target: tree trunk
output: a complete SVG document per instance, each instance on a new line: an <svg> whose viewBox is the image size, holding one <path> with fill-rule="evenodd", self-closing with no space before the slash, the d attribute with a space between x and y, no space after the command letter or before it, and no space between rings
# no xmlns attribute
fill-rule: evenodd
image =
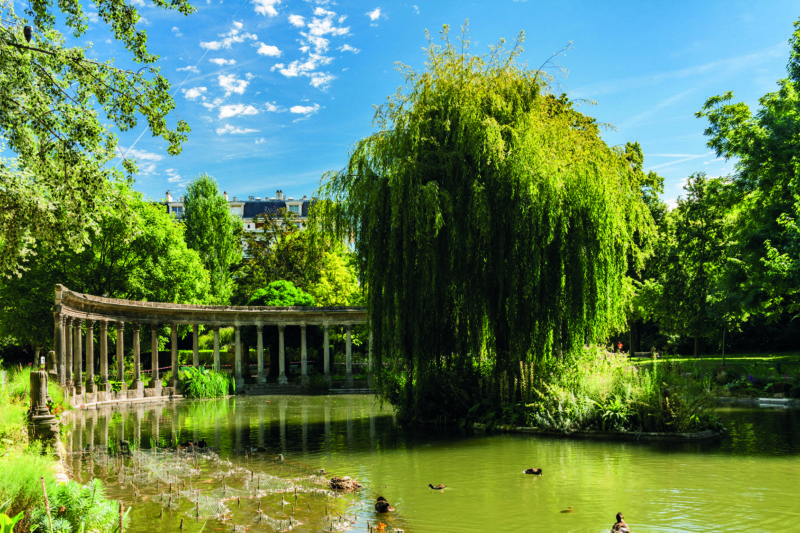
<svg viewBox="0 0 800 533"><path fill-rule="evenodd" d="M722 348L722 362L724 368L725 366L725 346L726 334L727 328L723 328Z"/></svg>
<svg viewBox="0 0 800 533"><path fill-rule="evenodd" d="M695 336L694 356L695 358L698 357L699 349L699 336Z"/></svg>

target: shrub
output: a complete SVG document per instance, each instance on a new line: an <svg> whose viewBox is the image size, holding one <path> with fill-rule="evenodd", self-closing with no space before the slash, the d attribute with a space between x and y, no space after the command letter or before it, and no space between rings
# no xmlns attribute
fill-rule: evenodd
<svg viewBox="0 0 800 533"><path fill-rule="evenodd" d="M181 371L183 394L189 398L208 398L224 396L228 395L231 385L231 379L225 374L207 370L203 367L199 368L189 367Z"/></svg>
<svg viewBox="0 0 800 533"><path fill-rule="evenodd" d="M106 498L103 483L96 478L85 486L73 481L48 488L48 493L50 512L49 516L43 502L36 506L31 513L31 519L32 529L46 533L65 533L83 531L87 533L97 532L102 533L117 531L119 526L118 504L114 501Z"/></svg>

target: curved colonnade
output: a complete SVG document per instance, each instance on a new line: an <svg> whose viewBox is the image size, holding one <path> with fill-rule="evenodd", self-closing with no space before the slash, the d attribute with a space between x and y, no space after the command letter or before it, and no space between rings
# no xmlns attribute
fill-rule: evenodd
<svg viewBox="0 0 800 533"><path fill-rule="evenodd" d="M353 387L351 331L353 325L367 323L366 309L358 307L265 307L219 306L130 301L76 293L56 284L54 306L54 334L55 370L60 384L73 394L82 395L92 394L97 402L111 398L108 362L108 327L115 327L117 334L115 379L123 383L123 394L129 398L162 395L157 356L152 358L151 392L146 393L141 376L140 349L140 332L142 323L151 326L151 351L158 354L158 327L170 324L172 387L178 387L179 374L178 369L177 325L191 325L193 332L193 367L199 367L198 333L200 325L210 326L214 333L213 368L218 372L220 367L219 327L234 327L235 351L233 370L237 391L242 391L244 383L242 361L241 326L255 326L257 331L257 384L265 384L263 345L263 327L277 327L279 335L279 385L287 384L284 343L285 326L299 326L301 331L301 383L308 383L306 330L308 325L322 326L324 333L324 376L330 384L329 326L346 326L346 386ZM133 331L133 380L130 390L126 390L124 368L124 330L128 326ZM95 383L94 327L99 327L99 385ZM372 375L372 359L370 353L368 373ZM85 353L86 375L82 374ZM85 343L82 339L84 326L86 334Z"/></svg>

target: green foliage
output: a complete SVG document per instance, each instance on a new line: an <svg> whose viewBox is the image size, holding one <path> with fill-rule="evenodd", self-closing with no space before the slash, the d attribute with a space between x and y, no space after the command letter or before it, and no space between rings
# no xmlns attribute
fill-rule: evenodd
<svg viewBox="0 0 800 533"><path fill-rule="evenodd" d="M0 333L14 337L19 342L48 347L53 341L52 301L55 284L60 283L77 292L127 299L183 303L205 303L209 300L208 277L198 253L187 248L183 238L183 230L162 207L145 200L126 183L115 183L96 207L97 224L84 251L74 252L70 248L42 243L35 247L36 255L28 264L28 270L20 277L0 278Z"/></svg>
<svg viewBox="0 0 800 533"><path fill-rule="evenodd" d="M231 385L232 380L227 374L215 372L204 368L187 367L181 371L181 380L184 396L191 398L210 398L224 396L228 395Z"/></svg>
<svg viewBox="0 0 800 533"><path fill-rule="evenodd" d="M96 202L106 191L110 179L122 175L109 162L116 156L117 142L114 130L128 131L144 119L151 133L164 139L170 154L177 154L190 128L182 119L171 125L167 119L175 104L168 83L155 66L157 56L149 52L137 9L131 1L99 0L94 3L101 19L109 25L114 36L129 52L128 58L144 66L134 72L115 67L112 60L102 63L88 58L89 50L81 46L66 47L64 37L56 28L63 27L81 41L88 24L84 4L78 0L64 0L56 3L35 0L26 4L20 16L12 2L3 2L2 46L0 50L0 92L4 95L0 117L0 135L8 152L15 158L0 160L0 271L23 271L20 261L31 257L32 245L44 241L62 243L69 248L80 249L94 223ZM189 14L195 9L185 0L159 1L159 7ZM122 165L130 175L136 172L136 164L127 159ZM23 27L30 25L34 30L30 43L23 37Z"/></svg>
<svg viewBox="0 0 800 533"><path fill-rule="evenodd" d="M42 454L41 445L36 444L29 447L15 449L0 456L0 502L10 502L5 512L12 516L21 511L26 511L42 500L42 494L41 477L44 476L46 480L52 480L53 476L52 468L53 464L52 458ZM56 481L48 481L48 486L54 485ZM20 425L21 429L24 430L24 426Z"/></svg>
<svg viewBox="0 0 800 533"><path fill-rule="evenodd" d="M14 526L18 522L23 518L25 512L21 512L12 518L7 515L0 513L0 533L13 533Z"/></svg>
<svg viewBox="0 0 800 533"><path fill-rule="evenodd" d="M289 281L279 280L270 283L267 287L256 291L250 299L248 303L249 306L266 306L275 307L298 306L314 306L314 298L303 290L297 288Z"/></svg>
<svg viewBox="0 0 800 533"><path fill-rule="evenodd" d="M346 249L343 244L339 243L323 253L319 263L319 278L309 286L308 291L318 306L326 307L333 306L354 306L363 305L363 297L356 273L353 254Z"/></svg>
<svg viewBox="0 0 800 533"><path fill-rule="evenodd" d="M478 367L485 364L498 373L521 362L542 361L583 343L585 336L600 339L622 325L631 287L625 275L630 265L639 266L644 253L640 246L652 231L652 217L642 198L642 187L656 185L624 151L604 144L596 120L577 111L565 95L553 95L542 71L528 70L517 61L519 46L509 52L497 45L488 56L470 56L467 36L458 47L450 42L445 28L442 45L429 44L426 70L419 72L403 66L407 86L376 111L377 132L357 143L344 170L330 174L321 191L323 199L315 215L326 229L353 240L363 284L368 288L368 306L377 368L387 359L400 358L406 391L398 398L412 417L424 415L439 390L470 390ZM435 409L451 405L449 397L433 404Z"/></svg>
<svg viewBox="0 0 800 533"><path fill-rule="evenodd" d="M66 533L82 531L89 533L103 533L112 531L119 522L118 504L114 501L106 498L103 484L98 478L83 486L73 480L47 489L51 512L64 507L63 514L48 517L44 504L40 504L32 510L31 519L32 529L46 533Z"/></svg>
<svg viewBox="0 0 800 533"><path fill-rule="evenodd" d="M737 324L746 317L732 297L735 287L727 287L725 281L731 279L732 270L731 259L734 253L732 239L734 218L731 214L731 208L737 198L725 177L709 179L701 172L691 176L684 188L687 196L679 198L677 207L667 217L663 238L668 244L658 250L663 254L654 259L662 276L650 281L661 286L643 287L645 295L648 290L658 290L648 302L651 307L648 313L658 318L664 332L684 334L696 338L710 336L728 325ZM695 341L695 355L698 355L699 343Z"/></svg>
<svg viewBox="0 0 800 533"><path fill-rule="evenodd" d="M709 125L705 132L709 138L708 145L721 157L736 159L734 185L742 195L736 210L735 235L742 272L738 289L742 306L746 311L776 319L784 312L796 313L800 308L800 234L796 222L800 213L800 183L796 155L800 149L800 63L800 21L796 21L794 33L789 40L790 54L787 68L789 77L778 81L778 90L761 96L758 111L752 112L744 103L732 103L733 93L729 92L709 98L697 116L707 118Z"/></svg>
<svg viewBox="0 0 800 533"><path fill-rule="evenodd" d="M216 181L206 174L202 174L188 185L184 199L184 222L186 229L186 243L190 248L199 252L210 277L210 291L215 304L224 305L229 303L233 289L233 279L231 275L231 266L239 261L242 255L241 234L242 225L241 220L231 214L228 203L220 193Z"/></svg>

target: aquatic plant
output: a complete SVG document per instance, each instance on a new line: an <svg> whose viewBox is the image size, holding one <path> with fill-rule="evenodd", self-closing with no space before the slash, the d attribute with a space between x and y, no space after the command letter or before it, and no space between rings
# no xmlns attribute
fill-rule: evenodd
<svg viewBox="0 0 800 533"><path fill-rule="evenodd" d="M225 374L208 370L203 367L198 368L192 367L188 367L181 370L182 383L184 396L191 398L208 398L224 396L228 395L232 380Z"/></svg>

